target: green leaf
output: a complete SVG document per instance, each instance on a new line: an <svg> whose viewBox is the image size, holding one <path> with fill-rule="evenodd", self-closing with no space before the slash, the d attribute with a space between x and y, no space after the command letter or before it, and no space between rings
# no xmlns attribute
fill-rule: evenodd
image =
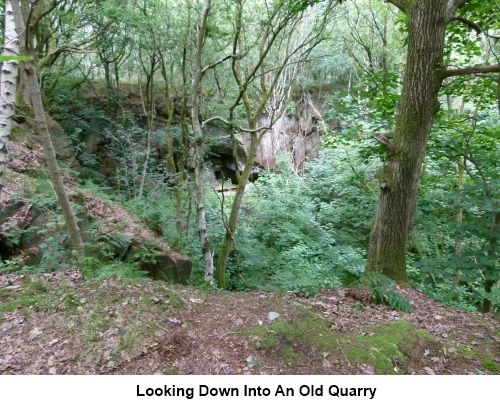
<svg viewBox="0 0 500 405"><path fill-rule="evenodd" d="M33 59L25 56L8 56L0 55L0 60L1 62L16 61L28 61Z"/></svg>

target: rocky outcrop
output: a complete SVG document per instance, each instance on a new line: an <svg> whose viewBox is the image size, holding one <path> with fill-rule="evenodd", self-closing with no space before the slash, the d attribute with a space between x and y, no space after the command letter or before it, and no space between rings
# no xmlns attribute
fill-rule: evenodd
<svg viewBox="0 0 500 405"><path fill-rule="evenodd" d="M33 175L42 154L12 142L11 150L16 152L10 155L8 165L8 174L0 198L0 260L11 260L20 268L24 266L38 266L47 250L48 246L58 252L60 264L70 258L69 240L64 231L64 227L58 225L51 211L55 210L54 201L49 195L43 195L42 184ZM119 205L86 192L77 191L74 186L74 180L68 175L65 180L67 188L71 190L71 201L83 208L77 218L84 237L84 241L90 243L89 253L105 260L113 259L138 263L139 267L148 273L152 278L186 284L190 276L192 264L188 258L172 250L169 245L158 236L141 221L132 215ZM34 205L26 195L36 195L43 200L43 208L39 208L40 201Z"/></svg>
<svg viewBox="0 0 500 405"><path fill-rule="evenodd" d="M276 155L280 152L285 152L290 157L290 161L298 171L303 169L304 162L317 156L321 147L321 134L327 130L320 112L314 105L309 97L304 97L301 101L296 103L294 113L288 112L283 114L275 123L272 128L263 135L257 151L250 177L250 181L254 181L263 170L273 170L276 165ZM243 132L235 135L234 141L225 128L212 125L206 131L208 145L206 154L213 181L219 180L223 177L237 183L236 177L237 170L242 171L247 159L247 152L250 145L250 134ZM268 124L269 118L266 114L259 118L258 127L263 127ZM236 142L236 152L234 147Z"/></svg>
<svg viewBox="0 0 500 405"><path fill-rule="evenodd" d="M325 132L325 126L321 114L308 98L295 103L295 112L285 112L275 123L271 129L264 134L258 149L256 159L256 163L268 170L275 168L276 160L276 154L280 152L285 152L289 154L290 159L296 170L303 170L303 165L306 160L315 158L318 154L321 147L321 134ZM268 116L263 116L259 121L259 126L264 126L268 120Z"/></svg>
<svg viewBox="0 0 500 405"><path fill-rule="evenodd" d="M188 282L192 267L192 263L189 258L172 250L169 245L141 222L122 207L112 202L84 192L79 194L78 198L82 198L86 219L79 222L87 238L95 240L102 254L110 254L114 258L132 262L137 262L142 270L147 271L150 277L154 279L184 284Z"/></svg>

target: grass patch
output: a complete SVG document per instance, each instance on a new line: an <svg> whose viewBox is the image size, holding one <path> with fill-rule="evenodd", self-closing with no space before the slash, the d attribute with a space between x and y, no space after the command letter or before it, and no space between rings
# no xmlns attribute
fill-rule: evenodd
<svg viewBox="0 0 500 405"><path fill-rule="evenodd" d="M49 293L46 284L41 280L22 283L18 290L3 290L2 297L2 301L0 304L0 312L10 312L16 309L23 308L32 308L35 310L51 309L57 301L58 298Z"/></svg>
<svg viewBox="0 0 500 405"><path fill-rule="evenodd" d="M176 309L180 309L184 308L184 303L181 298L171 291L168 291L168 299L170 303L171 306Z"/></svg>
<svg viewBox="0 0 500 405"><path fill-rule="evenodd" d="M483 361L482 364L484 368L494 374L499 374L500 372L500 367L495 363L491 361Z"/></svg>

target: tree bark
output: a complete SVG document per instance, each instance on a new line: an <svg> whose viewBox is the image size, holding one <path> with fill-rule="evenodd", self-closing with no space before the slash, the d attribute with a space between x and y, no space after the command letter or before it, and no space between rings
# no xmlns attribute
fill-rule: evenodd
<svg viewBox="0 0 500 405"><path fill-rule="evenodd" d="M1 102L0 109L0 191L2 187L2 179L6 168L8 149L8 144L11 130L12 118L15 112L16 90L19 71L18 61L13 60L3 62L2 67L0 87L0 98ZM18 32L16 32L16 25L11 0L5 0L4 47L3 56L12 57L16 57L20 55L20 44Z"/></svg>
<svg viewBox="0 0 500 405"><path fill-rule="evenodd" d="M206 213L204 205L204 187L203 170L204 158L203 137L199 114L199 107L200 87L204 71L202 64L201 58L206 30L207 21L211 6L211 0L205 0L203 9L200 18L196 43L194 66L195 71L192 80L191 93L191 117L194 136L195 166L196 199L198 226L201 248L205 264L205 280L209 285L213 284L213 277L214 271L213 258L207 232Z"/></svg>
<svg viewBox="0 0 500 405"><path fill-rule="evenodd" d="M409 1L398 2L399 7L403 4L409 20L408 54L402 90L396 113L393 147L388 149L386 159L379 175L381 192L378 206L373 223L368 256L367 270L380 273L402 283L407 281L405 256L407 240L415 211L419 175L432 125L433 119L439 108L438 94L442 81L442 71L445 31L450 17L450 0L431 0Z"/></svg>
<svg viewBox="0 0 500 405"><path fill-rule="evenodd" d="M498 239L497 235L500 228L500 213L495 213L492 217L491 223L491 227L490 248L488 251L488 256L492 258L497 255L498 245ZM484 284L485 292L489 294L492 292L492 288L495 284L496 279L494 276L495 266L491 264L491 268L486 269L485 274L485 282ZM486 313L490 312L492 304L491 300L488 298L484 298L482 302L482 312Z"/></svg>

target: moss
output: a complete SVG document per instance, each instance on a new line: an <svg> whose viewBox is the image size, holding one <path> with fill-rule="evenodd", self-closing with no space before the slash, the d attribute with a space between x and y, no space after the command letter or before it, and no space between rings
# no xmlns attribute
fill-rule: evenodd
<svg viewBox="0 0 500 405"><path fill-rule="evenodd" d="M246 329L241 332L254 342L256 347L264 350L290 364L296 364L316 354L329 354L338 359L344 359L350 364L366 364L372 366L377 374L402 374L410 372L427 347L432 347L438 345L430 334L416 330L412 325L404 321L380 324L371 328L364 334L342 334L329 331L330 322L303 308L296 308L292 321L279 321L271 324Z"/></svg>
<svg viewBox="0 0 500 405"><path fill-rule="evenodd" d="M474 371L471 368L474 362L470 360L474 360L477 366L481 365L484 369L494 374L500 374L500 365L495 362L496 358L496 354L498 351L497 343L484 341L482 345L470 347L452 344L445 345L449 348L451 347L457 349L458 353L455 355L455 361L462 361L464 364L464 368L470 368L470 371Z"/></svg>
<svg viewBox="0 0 500 405"><path fill-rule="evenodd" d="M312 312L303 308L297 307L295 309L296 320L290 321L278 321L269 325L265 325L252 328L247 328L241 332L247 336L257 336L260 338L256 343L256 347L264 349L284 360L289 363L296 363L300 361L311 347L317 347L323 349L327 348L328 344L328 339L323 339L332 333L329 330L329 322L321 318Z"/></svg>
<svg viewBox="0 0 500 405"><path fill-rule="evenodd" d="M367 334L363 335L354 334L346 339L352 343L344 347L347 358L353 361L371 365L377 374L401 374L408 373L414 365L414 358L423 354L423 346L429 346L434 342L434 338L428 333L416 330L410 323L403 321L396 321L396 322L380 324L369 329Z"/></svg>
<svg viewBox="0 0 500 405"><path fill-rule="evenodd" d="M10 140L14 142L21 143L27 139L28 137L29 139L30 134L26 131L19 125L12 125L10 136Z"/></svg>

